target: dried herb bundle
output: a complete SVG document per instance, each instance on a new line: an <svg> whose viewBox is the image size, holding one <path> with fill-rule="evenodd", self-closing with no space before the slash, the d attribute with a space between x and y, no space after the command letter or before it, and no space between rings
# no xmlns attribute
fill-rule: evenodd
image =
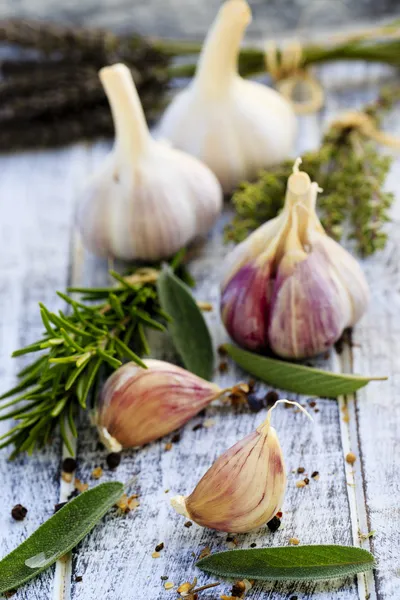
<svg viewBox="0 0 400 600"><path fill-rule="evenodd" d="M302 167L323 189L318 201L319 212L323 224L329 235L337 239L342 239L344 223L348 222L350 231L349 237L354 240L356 246L361 255L368 255L384 247L387 236L382 226L389 220L388 212L393 200L393 194L384 191L383 186L392 161L390 156L380 154L376 142L367 138L362 130L355 126L343 127L334 122L324 136L320 147L316 150L303 155ZM292 171L293 161L288 160L267 172L262 172L259 179L254 183L243 183L232 199L236 214L226 230L226 239L239 242L246 238L249 233L266 221L276 216L283 205L286 183ZM364 111L378 126L382 117L400 98L400 88L383 90L376 102L364 108Z"/></svg>
<svg viewBox="0 0 400 600"><path fill-rule="evenodd" d="M146 327L164 331L164 324L169 318L161 309L156 286L159 270L154 268L138 268L130 275L123 277L113 271L109 272L118 285L104 288L70 288L68 293L80 293L83 301L77 301L69 295L56 292L69 305L70 314L52 312L40 303L40 312L44 327L44 333L40 340L13 353L14 357L32 353L40 353L39 357L21 371L17 385L0 396L0 420L14 418L18 423L0 438L0 448L11 444L15 446L12 457L23 451L30 453L46 444L58 423L63 440L72 453L67 433L67 427L76 436L75 419L80 408L86 409L90 395L94 396L103 378L121 365L124 358L143 365L140 356L150 353L145 331ZM179 253L170 264L182 278L188 279L181 261L184 253Z"/></svg>
<svg viewBox="0 0 400 600"><path fill-rule="evenodd" d="M148 119L152 122L164 104L169 83L175 78L192 76L196 67L194 57L201 49L201 43L163 40L147 40L138 34L118 35L105 30L70 27L22 19L0 20L0 42L12 45L19 50L14 60L7 59L0 63L3 81L0 85L0 125L2 132L0 139L0 151L24 148L60 145L77 140L111 136L113 129L109 107L97 75L98 68L118 61L126 63L131 69ZM327 47L315 44L304 45L295 70L300 70L321 62L346 59L381 62L400 67L400 35L397 22L377 30L375 35L354 37ZM257 48L243 48L239 58L239 69L243 77L265 72L264 50ZM280 63L283 53L278 50L276 56L282 78L289 75ZM176 56L188 58L184 64L175 65L173 61ZM87 123L92 110L95 114L94 124Z"/></svg>

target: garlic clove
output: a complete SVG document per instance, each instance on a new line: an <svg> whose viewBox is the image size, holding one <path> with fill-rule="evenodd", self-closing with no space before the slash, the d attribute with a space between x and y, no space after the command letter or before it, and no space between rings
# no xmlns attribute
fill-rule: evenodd
<svg viewBox="0 0 400 600"><path fill-rule="evenodd" d="M250 7L245 0L227 0L221 7L218 14L207 35L199 60L195 77L188 87L177 95L162 117L159 128L160 135L170 140L177 147L197 157L210 167L217 176L225 192L229 193L242 180L254 178L261 169L281 162L291 152L296 131L296 119L291 105L276 91L259 83L242 79L237 72L237 61L240 44L246 28L251 19Z"/></svg>
<svg viewBox="0 0 400 600"><path fill-rule="evenodd" d="M218 385L207 381L179 367L166 362L153 359L145 359L146 370L132 362L125 364L112 374L106 382L102 391L96 415L96 423L103 441L108 448L123 447L127 448L140 446L160 438L180 427L223 393Z"/></svg>
<svg viewBox="0 0 400 600"><path fill-rule="evenodd" d="M188 497L178 496L170 500L175 511L204 527L229 532L244 533L258 528L272 519L282 506L286 485L286 476L283 455L276 432L270 425L270 410L266 422L221 455L208 470Z"/></svg>
<svg viewBox="0 0 400 600"><path fill-rule="evenodd" d="M198 160L191 156L155 140L150 136L138 95L128 68L120 63L100 70L100 77L111 106L116 134L114 147L101 169L88 181L78 205L77 220L84 244L95 253L101 256L111 256L127 260L138 259L153 261L169 257L196 237L205 235L215 222L222 208L222 191L214 174Z"/></svg>

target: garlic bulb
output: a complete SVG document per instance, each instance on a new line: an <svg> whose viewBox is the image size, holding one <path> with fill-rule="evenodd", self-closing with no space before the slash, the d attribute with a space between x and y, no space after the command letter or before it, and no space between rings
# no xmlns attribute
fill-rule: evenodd
<svg viewBox="0 0 400 600"><path fill-rule="evenodd" d="M244 533L260 527L271 520L281 508L286 486L286 478L284 461L276 430L270 425L271 413L277 404L287 400L280 400L268 412L266 420L254 431L223 453L214 463L202 478L189 496L177 496L171 499L171 504L176 511L204 527L229 532Z"/></svg>
<svg viewBox="0 0 400 600"><path fill-rule="evenodd" d="M222 193L219 183L211 171L195 158L155 140L150 136L138 95L128 68L120 63L100 70L100 78L107 94L111 106L116 136L114 148L99 172L89 181L78 206L77 222L85 245L96 254L124 259L156 260L170 256L196 237L207 233L220 213L222 206Z"/></svg>
<svg viewBox="0 0 400 600"><path fill-rule="evenodd" d="M195 77L188 87L176 96L162 118L159 130L161 136L170 140L174 146L194 155L208 165L217 176L225 192L229 193L241 181L254 178L260 170L284 160L292 150L296 131L296 119L292 107L278 92L262 84L242 79L237 73L237 59L240 45L245 29L251 20L251 12L246 0L227 0L222 6L206 38L199 60Z"/></svg>
<svg viewBox="0 0 400 600"><path fill-rule="evenodd" d="M313 356L324 351L337 341L346 327L353 326L365 311L369 295L368 286L359 264L348 252L326 234L315 212L315 207L318 185L311 182L307 174L298 170L298 161L296 161L293 174L289 178L284 208L279 216L263 225L236 247L225 263L225 277L222 283L221 296L221 312L223 321L230 335L239 345L252 350L270 349L278 355L288 358L300 358Z"/></svg>
<svg viewBox="0 0 400 600"><path fill-rule="evenodd" d="M218 385L207 381L175 365L155 359L145 359L147 370L132 362L123 365L108 378L102 391L95 420L102 440L109 449L117 451L123 447L127 448L141 446L162 437L180 427L203 409L211 402L221 396L227 390L221 390Z"/></svg>

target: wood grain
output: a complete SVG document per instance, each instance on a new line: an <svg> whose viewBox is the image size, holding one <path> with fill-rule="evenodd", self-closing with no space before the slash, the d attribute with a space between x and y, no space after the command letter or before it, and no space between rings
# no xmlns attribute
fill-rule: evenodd
<svg viewBox="0 0 400 600"><path fill-rule="evenodd" d="M398 247L399 209L395 209L388 249L365 264L373 291L370 312L354 332L355 348L320 364L328 368L391 375L390 383L372 383L355 398L341 399L341 406L330 400L318 400L314 408L306 397L299 400L313 412L314 426L293 409L278 408L272 419L281 441L287 465L288 483L282 527L274 535L265 528L257 533L238 536L238 547L286 544L293 535L303 543L357 543L358 530L377 529L371 545L381 563L374 580L351 579L335 583L290 585L257 584L249 598L282 600L297 596L303 600L365 600L369 592L372 600L397 600L399 579L397 559L400 546L399 481L397 459L400 419L396 394L400 355L398 315L399 303ZM131 490L140 495L140 507L125 517L112 510L73 553L72 576L72 598L78 600L162 600L176 597L175 591L164 591L161 575L177 585L198 575L201 584L213 580L194 568L195 556L207 545L214 551L230 547L225 535L196 527L184 528L184 518L173 513L168 500L175 493L189 493L213 460L224 450L253 429L264 417L265 411L258 414L217 404L183 428L181 440L166 452L164 439L137 451L124 452L122 464L115 472L106 471L101 481L137 479ZM52 308L60 307L54 290L65 287L69 275L68 258L72 235L73 202L80 184L102 159L109 146L99 144L90 149L80 145L64 151L4 157L0 158L0 261L0 357L1 390L12 385L16 366L8 357L13 348L34 340L41 328L36 302L41 299ZM0 555L6 554L51 513L59 493L60 446L56 439L53 447L38 455L9 464L3 452L0 461ZM190 266L197 283L196 297L214 304L215 310L207 315L216 347L227 339L217 312L221 261L228 249L221 243L221 231L226 214ZM341 109L362 104L376 93L376 85L370 81L367 91L337 92L336 83L349 75L361 78L360 72L332 67L319 71L329 91L326 110L320 115L301 119L299 152L316 146L325 123ZM96 435L85 418L80 425L78 447L78 478L95 486L91 474L94 467L105 464L106 452L98 446ZM98 285L107 281L107 264L87 255L74 261L75 281ZM52 597L52 570L17 592L16 600ZM24 502L30 511L24 523L12 523L8 513L15 502ZM223 387L247 377L231 364L228 373L215 376ZM318 470L321 478L298 490L296 481ZM158 340L153 341L158 355L173 359L173 351ZM358 455L353 473L345 463L344 456L349 447ZM209 600L229 591L229 583L202 597ZM193 431L192 427L210 417L215 420L214 426ZM388 188L396 189L400 164L396 163ZM155 545L162 541L166 545L158 560L151 557ZM351 421L345 423L340 409L347 402ZM297 467L305 467L305 474L297 475Z"/></svg>

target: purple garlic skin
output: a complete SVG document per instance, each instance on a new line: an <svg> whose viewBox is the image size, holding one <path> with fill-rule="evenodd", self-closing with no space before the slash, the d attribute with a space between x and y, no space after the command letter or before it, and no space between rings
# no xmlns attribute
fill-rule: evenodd
<svg viewBox="0 0 400 600"><path fill-rule="evenodd" d="M315 212L315 201L318 189L317 184L311 183L307 175L295 166L294 172L289 179L285 205L281 215L271 222L271 227L262 226L235 248L231 259L228 255L226 273L221 290L221 316L228 333L238 345L252 351L272 350L278 356L297 359L311 357L326 351L340 338L345 328L353 326L365 312L369 297L368 285L357 261L343 248L325 233ZM262 246L262 236L266 241Z"/></svg>
<svg viewBox="0 0 400 600"><path fill-rule="evenodd" d="M124 448L137 447L158 439L179 428L204 408L219 395L221 390L217 385L207 381L173 364L153 359L145 359L145 364L149 368L145 369L132 362L125 364L109 377L104 386L100 398L96 423L104 440L108 439Z"/></svg>

